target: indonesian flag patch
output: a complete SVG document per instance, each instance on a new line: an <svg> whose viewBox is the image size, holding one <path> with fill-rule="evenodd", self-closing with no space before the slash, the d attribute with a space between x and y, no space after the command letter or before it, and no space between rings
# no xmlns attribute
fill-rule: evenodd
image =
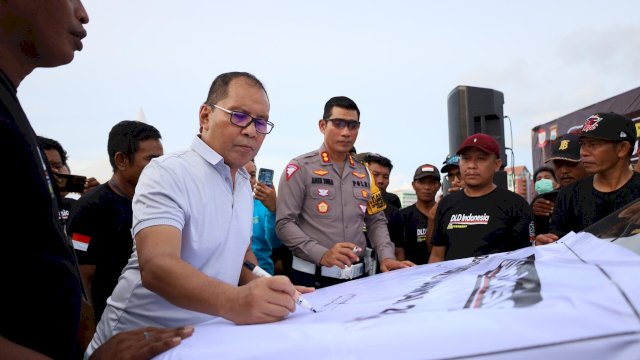
<svg viewBox="0 0 640 360"><path fill-rule="evenodd" d="M83 251L87 251L90 241L91 241L91 237L89 236L77 233L73 233L71 239L72 237L72 242L75 250Z"/></svg>
<svg viewBox="0 0 640 360"><path fill-rule="evenodd" d="M297 165L293 164L288 164L286 167L286 181L289 181L292 176L295 172L299 170L299 168Z"/></svg>

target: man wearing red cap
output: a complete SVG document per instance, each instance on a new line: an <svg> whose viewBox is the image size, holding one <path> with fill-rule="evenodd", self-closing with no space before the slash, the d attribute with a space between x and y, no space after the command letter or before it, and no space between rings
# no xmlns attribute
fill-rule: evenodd
<svg viewBox="0 0 640 360"><path fill-rule="evenodd" d="M506 189L498 187L493 183L493 175L501 168L500 149L498 143L489 135L478 133L467 138L456 153L460 156L459 166L465 186L463 190L451 194L442 199L436 212L436 223L432 241L433 247L430 256L429 263L515 250L529 245L533 234L533 221L529 204L520 196Z"/></svg>

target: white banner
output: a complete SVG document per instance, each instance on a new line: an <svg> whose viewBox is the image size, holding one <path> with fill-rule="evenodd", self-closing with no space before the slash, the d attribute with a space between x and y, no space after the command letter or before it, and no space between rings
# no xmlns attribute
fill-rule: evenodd
<svg viewBox="0 0 640 360"><path fill-rule="evenodd" d="M386 273L318 290L304 296L319 312L315 314L300 307L284 321L272 324L239 326L222 319L196 326L195 333L175 348L161 355L158 359L421 359L465 358L516 359L640 359L640 256L626 249L584 233L568 235L555 244L527 248L512 252L426 265Z"/></svg>

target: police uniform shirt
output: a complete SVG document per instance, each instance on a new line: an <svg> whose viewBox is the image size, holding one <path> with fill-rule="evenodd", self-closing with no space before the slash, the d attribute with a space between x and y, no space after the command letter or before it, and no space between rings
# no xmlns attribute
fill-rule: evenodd
<svg viewBox="0 0 640 360"><path fill-rule="evenodd" d="M332 162L324 145L320 149L302 155L292 160L286 167L279 181L276 216L276 230L281 241L290 248L295 256L319 265L323 255L338 242L351 242L364 249L366 245L363 229L365 225L372 245L377 253L379 259L390 258L395 259L394 253L395 249L389 238L386 219L383 212L384 204L381 193L372 182L370 174L364 164L354 161L350 155L345 163L344 171L340 174L338 169Z"/></svg>

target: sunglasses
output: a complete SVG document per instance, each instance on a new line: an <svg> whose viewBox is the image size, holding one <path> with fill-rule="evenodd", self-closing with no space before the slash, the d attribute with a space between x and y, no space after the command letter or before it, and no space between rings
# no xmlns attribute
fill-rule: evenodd
<svg viewBox="0 0 640 360"><path fill-rule="evenodd" d="M462 180L461 174L460 173L456 173L454 174L449 174L445 175L445 179L450 182L452 182L457 178L458 180Z"/></svg>
<svg viewBox="0 0 640 360"><path fill-rule="evenodd" d="M355 120L333 119L323 119L326 121L331 121L335 127L339 129L343 129L347 126L349 130L355 130L359 129L360 126L360 122Z"/></svg>
<svg viewBox="0 0 640 360"><path fill-rule="evenodd" d="M255 118L248 114L242 112L232 111L221 107L217 105L209 105L230 114L230 122L235 125L244 129L254 123L257 132L263 134L267 134L271 132L274 126L274 124L264 119L259 118Z"/></svg>

